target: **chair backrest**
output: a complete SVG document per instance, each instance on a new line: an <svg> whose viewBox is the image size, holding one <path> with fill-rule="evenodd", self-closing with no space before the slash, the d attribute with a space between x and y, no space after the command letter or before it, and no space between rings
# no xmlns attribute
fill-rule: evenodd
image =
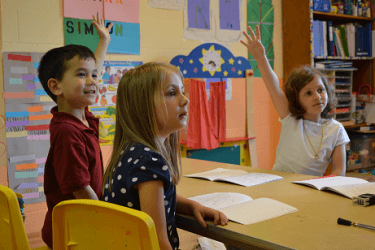
<svg viewBox="0 0 375 250"><path fill-rule="evenodd" d="M53 220L53 250L67 249L73 246L75 250L86 249L116 249L149 250L160 249L154 223L151 217L144 212L118 205L102 201L83 199L76 199L61 202L54 207L52 216Z"/></svg>
<svg viewBox="0 0 375 250"><path fill-rule="evenodd" d="M0 185L0 249L18 250L29 250L30 248L26 233L23 222L17 197L15 193L10 188Z"/></svg>

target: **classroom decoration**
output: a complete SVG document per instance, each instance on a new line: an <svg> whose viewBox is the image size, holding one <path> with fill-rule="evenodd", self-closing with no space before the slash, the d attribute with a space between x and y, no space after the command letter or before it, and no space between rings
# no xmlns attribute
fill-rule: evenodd
<svg viewBox="0 0 375 250"><path fill-rule="evenodd" d="M272 4L272 0L247 0L247 6L248 26L252 27L255 33L255 26L259 25L261 36L262 43L264 46L266 53L268 59L272 68L274 68L274 51L273 40L274 18L274 7ZM261 76L260 72L257 66L257 63L253 56L249 52L249 60L251 65L254 70L254 76L257 77Z"/></svg>
<svg viewBox="0 0 375 250"><path fill-rule="evenodd" d="M191 79L190 84L190 108L189 115L190 117L188 127L188 133L186 143L187 146L193 149L200 149L204 148L210 150L218 147L219 145L217 138L211 128L213 127L210 117L210 112L207 100L205 88L205 82L193 79Z"/></svg>
<svg viewBox="0 0 375 250"><path fill-rule="evenodd" d="M104 6L102 1L98 1L92 0L86 1L68 0L64 0L64 17L81 19L92 20L92 16L97 14L98 12L100 17L103 17L104 10Z"/></svg>
<svg viewBox="0 0 375 250"><path fill-rule="evenodd" d="M153 8L157 8L175 10L183 10L184 4L184 0L149 0L149 7Z"/></svg>
<svg viewBox="0 0 375 250"><path fill-rule="evenodd" d="M89 111L93 113L94 116L100 118L99 129L99 139L100 145L113 145L114 136L115 132L115 108L117 97L117 89L119 81L123 75L129 70L143 63L139 61L105 61L102 67L100 75L99 84L99 93L96 99L96 104L89 107Z"/></svg>
<svg viewBox="0 0 375 250"><path fill-rule="evenodd" d="M186 78L241 78L245 77L245 69L251 69L249 61L243 57L235 57L228 49L221 45L214 43L205 43L192 50L188 56L179 55L173 58L170 63L178 67Z"/></svg>
<svg viewBox="0 0 375 250"><path fill-rule="evenodd" d="M110 22L114 24L110 32L111 40L107 52L112 53L133 54L140 55L140 35L139 12L139 0L103 0L98 1L94 0L83 1L71 0L64 0L64 33L65 45L74 44L84 45L88 47L94 52L99 40L96 30L93 24L91 24L92 16L98 13L100 18L105 18L105 24L107 28Z"/></svg>
<svg viewBox="0 0 375 250"><path fill-rule="evenodd" d="M17 193L21 193L26 204L45 201L45 197L43 187L44 166L50 147L49 136L49 124L52 117L49 110L56 105L44 90L37 75L37 69L43 53L25 52L3 52L3 58L5 113L6 139L6 146L9 186L13 190ZM0 152L1 156L5 152Z"/></svg>
<svg viewBox="0 0 375 250"><path fill-rule="evenodd" d="M110 32L111 40L107 52L110 53L137 54L138 56L140 53L140 27L139 23L129 23L109 21L105 21L106 26L113 22L113 26ZM99 39L97 32L93 24L91 24L91 20L76 19L70 18L64 18L64 33L65 45L74 44L83 45L89 47L93 52L96 49Z"/></svg>
<svg viewBox="0 0 375 250"><path fill-rule="evenodd" d="M212 1L208 0L186 0L184 7L184 38L194 40L211 41L215 41L215 23L212 15L213 11L213 5Z"/></svg>
<svg viewBox="0 0 375 250"><path fill-rule="evenodd" d="M244 20L244 11L242 7L243 5L243 0L229 0L231 1L223 0L219 0L217 8L219 9L215 13L215 18L218 25L216 31L216 39L221 42L238 42L241 38L243 36L242 31L245 30L245 24L240 20Z"/></svg>

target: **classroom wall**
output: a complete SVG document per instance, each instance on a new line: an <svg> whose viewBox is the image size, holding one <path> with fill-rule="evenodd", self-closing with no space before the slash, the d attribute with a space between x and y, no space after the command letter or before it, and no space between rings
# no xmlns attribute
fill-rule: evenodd
<svg viewBox="0 0 375 250"><path fill-rule="evenodd" d="M63 0L40 0L36 1L24 0L1 0L0 8L1 13L0 51L29 52L45 52L52 48L64 45L63 28ZM107 55L106 60L144 61L142 62L155 61L168 62L177 55L181 54L186 55L202 42L198 41L188 40L183 39L183 11L176 11L148 8L148 0L140 0L141 55L134 55L112 54ZM254 108L255 130L257 144L258 166L262 168L272 168L280 130L280 124L277 115L261 78L256 78L254 82ZM275 11L274 45L275 53L275 73L282 79L282 30L281 1L273 0ZM27 205L25 209L26 219L25 225L27 233L40 231L42 227L46 210L45 202ZM6 162L6 154L1 155L4 149L0 142L0 185L8 186L8 182ZM3 59L0 54L0 77L1 81L0 90L0 115L4 116L4 99L2 98L4 90L2 66ZM246 47L239 43L232 43L231 50L233 55L247 57ZM105 165L109 159L111 147L106 145L102 149ZM0 141L5 143L5 130L2 126L3 122L0 116ZM246 22L246 0L243 0L244 15L244 22Z"/></svg>

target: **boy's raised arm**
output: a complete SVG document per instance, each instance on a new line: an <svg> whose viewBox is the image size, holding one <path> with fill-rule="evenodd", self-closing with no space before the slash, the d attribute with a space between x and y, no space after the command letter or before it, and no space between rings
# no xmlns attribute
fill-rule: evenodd
<svg viewBox="0 0 375 250"><path fill-rule="evenodd" d="M106 53L111 39L110 36L109 32L111 29L113 24L112 23L106 28L104 23L104 19L103 18L99 18L99 14L97 14L97 17L93 16L93 20L92 23L95 27L99 36L99 40L98 45L94 54L95 54L96 60L96 67L98 71L98 75L100 74L101 68L104 63Z"/></svg>
<svg viewBox="0 0 375 250"><path fill-rule="evenodd" d="M245 30L243 33L246 38L248 42L241 40L241 43L244 44L257 62L262 77L266 85L268 91L271 97L273 103L281 119L285 118L289 113L288 101L286 97L284 92L281 90L280 85L278 78L274 72L267 59L264 47L261 42L259 28L259 26L256 26L256 36L249 25L248 29L250 33L250 37Z"/></svg>

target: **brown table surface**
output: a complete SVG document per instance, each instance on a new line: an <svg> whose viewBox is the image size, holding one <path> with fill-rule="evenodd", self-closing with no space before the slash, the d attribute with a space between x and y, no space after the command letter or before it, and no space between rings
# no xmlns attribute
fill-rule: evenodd
<svg viewBox="0 0 375 250"><path fill-rule="evenodd" d="M313 178L313 176L275 171L236 165L214 162L183 158L182 163L183 175L207 171L218 168L241 169L251 172L255 172L275 174L283 177L283 179L249 187L245 187L225 182L214 182L202 179L183 177L177 187L177 193L187 198L195 196L217 192L235 192L245 194L255 199L264 197L274 199L297 208L297 212L250 225L244 225L233 222L229 222L227 226L216 226L210 221L208 229L203 229L193 217L177 214L176 219L177 227L242 249L375 249L375 231L358 227L338 225L336 220L340 217L355 222L375 226L375 206L363 207L353 205L351 200L341 195L326 191L319 191L311 187L290 183L293 181Z"/></svg>

